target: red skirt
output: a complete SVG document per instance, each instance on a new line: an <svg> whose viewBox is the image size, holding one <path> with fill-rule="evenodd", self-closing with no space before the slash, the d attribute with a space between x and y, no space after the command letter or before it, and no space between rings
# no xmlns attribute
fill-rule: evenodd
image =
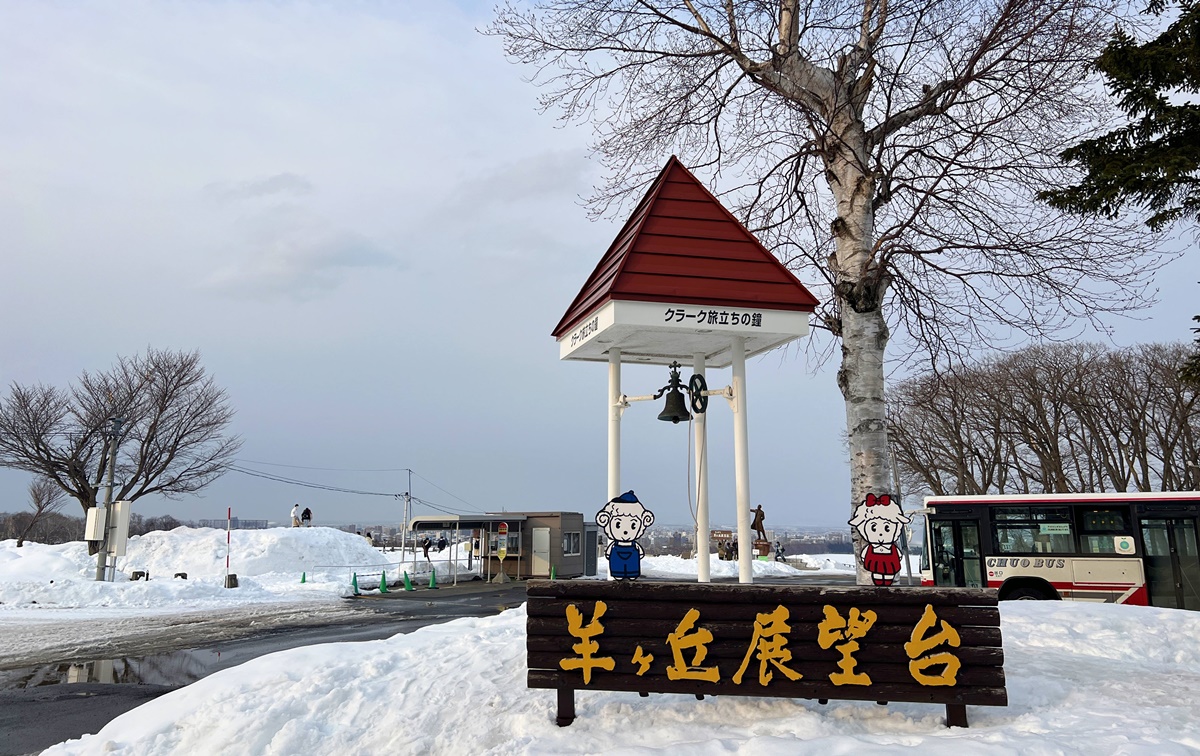
<svg viewBox="0 0 1200 756"><path fill-rule="evenodd" d="M876 574L892 575L899 574L901 567L901 560L897 547L892 543L889 554L881 554L874 551L873 547L868 546L863 559L863 566L866 571Z"/></svg>

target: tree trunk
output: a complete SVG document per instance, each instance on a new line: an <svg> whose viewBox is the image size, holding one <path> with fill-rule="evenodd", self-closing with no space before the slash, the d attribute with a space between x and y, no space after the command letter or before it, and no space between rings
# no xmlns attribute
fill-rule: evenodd
<svg viewBox="0 0 1200 756"><path fill-rule="evenodd" d="M884 378L883 363L888 330L879 307L861 314L846 306L842 313L842 362L838 374L838 383L845 401L851 480L850 512L866 498L866 494L889 492L890 486L884 393ZM872 585L870 574L863 571L859 557L865 545L855 530L853 537L859 585Z"/></svg>
<svg viewBox="0 0 1200 756"><path fill-rule="evenodd" d="M836 201L838 216L831 227L837 243L831 265L835 273L835 289L840 317L839 332L842 344L842 362L836 379L845 401L851 480L850 517L868 493L889 493L891 485L886 428L883 363L889 333L881 306L888 282L887 276L879 269L873 255L874 229L873 202L875 182L868 170L869 156L861 118L844 111L827 158L827 176ZM857 532L852 533L859 585L872 585L870 574L863 570L860 557L864 544Z"/></svg>

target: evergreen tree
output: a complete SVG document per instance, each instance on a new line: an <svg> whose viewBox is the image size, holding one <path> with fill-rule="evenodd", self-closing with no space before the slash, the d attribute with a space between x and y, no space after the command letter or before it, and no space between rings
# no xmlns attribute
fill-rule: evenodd
<svg viewBox="0 0 1200 756"><path fill-rule="evenodd" d="M1180 372L1180 377L1186 383L1196 388L1200 389L1200 336L1198 336L1195 342L1197 348L1185 362ZM1200 316L1195 316L1193 320L1200 323ZM1200 328L1195 328L1193 332L1200 333Z"/></svg>
<svg viewBox="0 0 1200 756"><path fill-rule="evenodd" d="M1119 27L1094 66L1106 76L1108 87L1132 122L1097 138L1084 141L1062 153L1064 160L1078 165L1087 173L1079 184L1062 190L1044 192L1039 196L1055 207L1082 214L1101 213L1111 218L1128 205L1140 206L1151 213L1147 225L1157 230L1181 218L1200 219L1200 104L1182 99L1200 92L1200 4L1195 0L1179 0L1179 17L1158 37L1143 44ZM1167 0L1151 0L1147 12L1160 17L1167 9Z"/></svg>

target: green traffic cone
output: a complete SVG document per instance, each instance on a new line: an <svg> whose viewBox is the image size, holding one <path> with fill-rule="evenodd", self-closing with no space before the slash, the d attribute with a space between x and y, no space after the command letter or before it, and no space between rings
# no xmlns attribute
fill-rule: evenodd
<svg viewBox="0 0 1200 756"><path fill-rule="evenodd" d="M381 575L381 579L379 589L381 593L385 593L389 592L387 585L386 576L385 570Z"/></svg>
<svg viewBox="0 0 1200 756"><path fill-rule="evenodd" d="M430 583L429 581L429 589L437 589L438 587L436 583L436 568L431 573Z"/></svg>
<svg viewBox="0 0 1200 756"><path fill-rule="evenodd" d="M407 571L404 571L403 576L404 591L413 591L414 589Z"/></svg>
<svg viewBox="0 0 1200 756"><path fill-rule="evenodd" d="M361 595L360 592L357 579L357 574L353 573L352 577L352 581L353 595L357 596Z"/></svg>
<svg viewBox="0 0 1200 756"><path fill-rule="evenodd" d="M302 577L300 583L302 584L306 583L306 573L302 571Z"/></svg>

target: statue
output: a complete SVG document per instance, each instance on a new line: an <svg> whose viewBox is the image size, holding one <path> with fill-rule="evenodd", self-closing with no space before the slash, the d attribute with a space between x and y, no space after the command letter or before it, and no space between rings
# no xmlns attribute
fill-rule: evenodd
<svg viewBox="0 0 1200 756"><path fill-rule="evenodd" d="M764 512L762 506L758 505L753 511L754 513L751 528L757 532L757 540L768 541L764 527Z"/></svg>

